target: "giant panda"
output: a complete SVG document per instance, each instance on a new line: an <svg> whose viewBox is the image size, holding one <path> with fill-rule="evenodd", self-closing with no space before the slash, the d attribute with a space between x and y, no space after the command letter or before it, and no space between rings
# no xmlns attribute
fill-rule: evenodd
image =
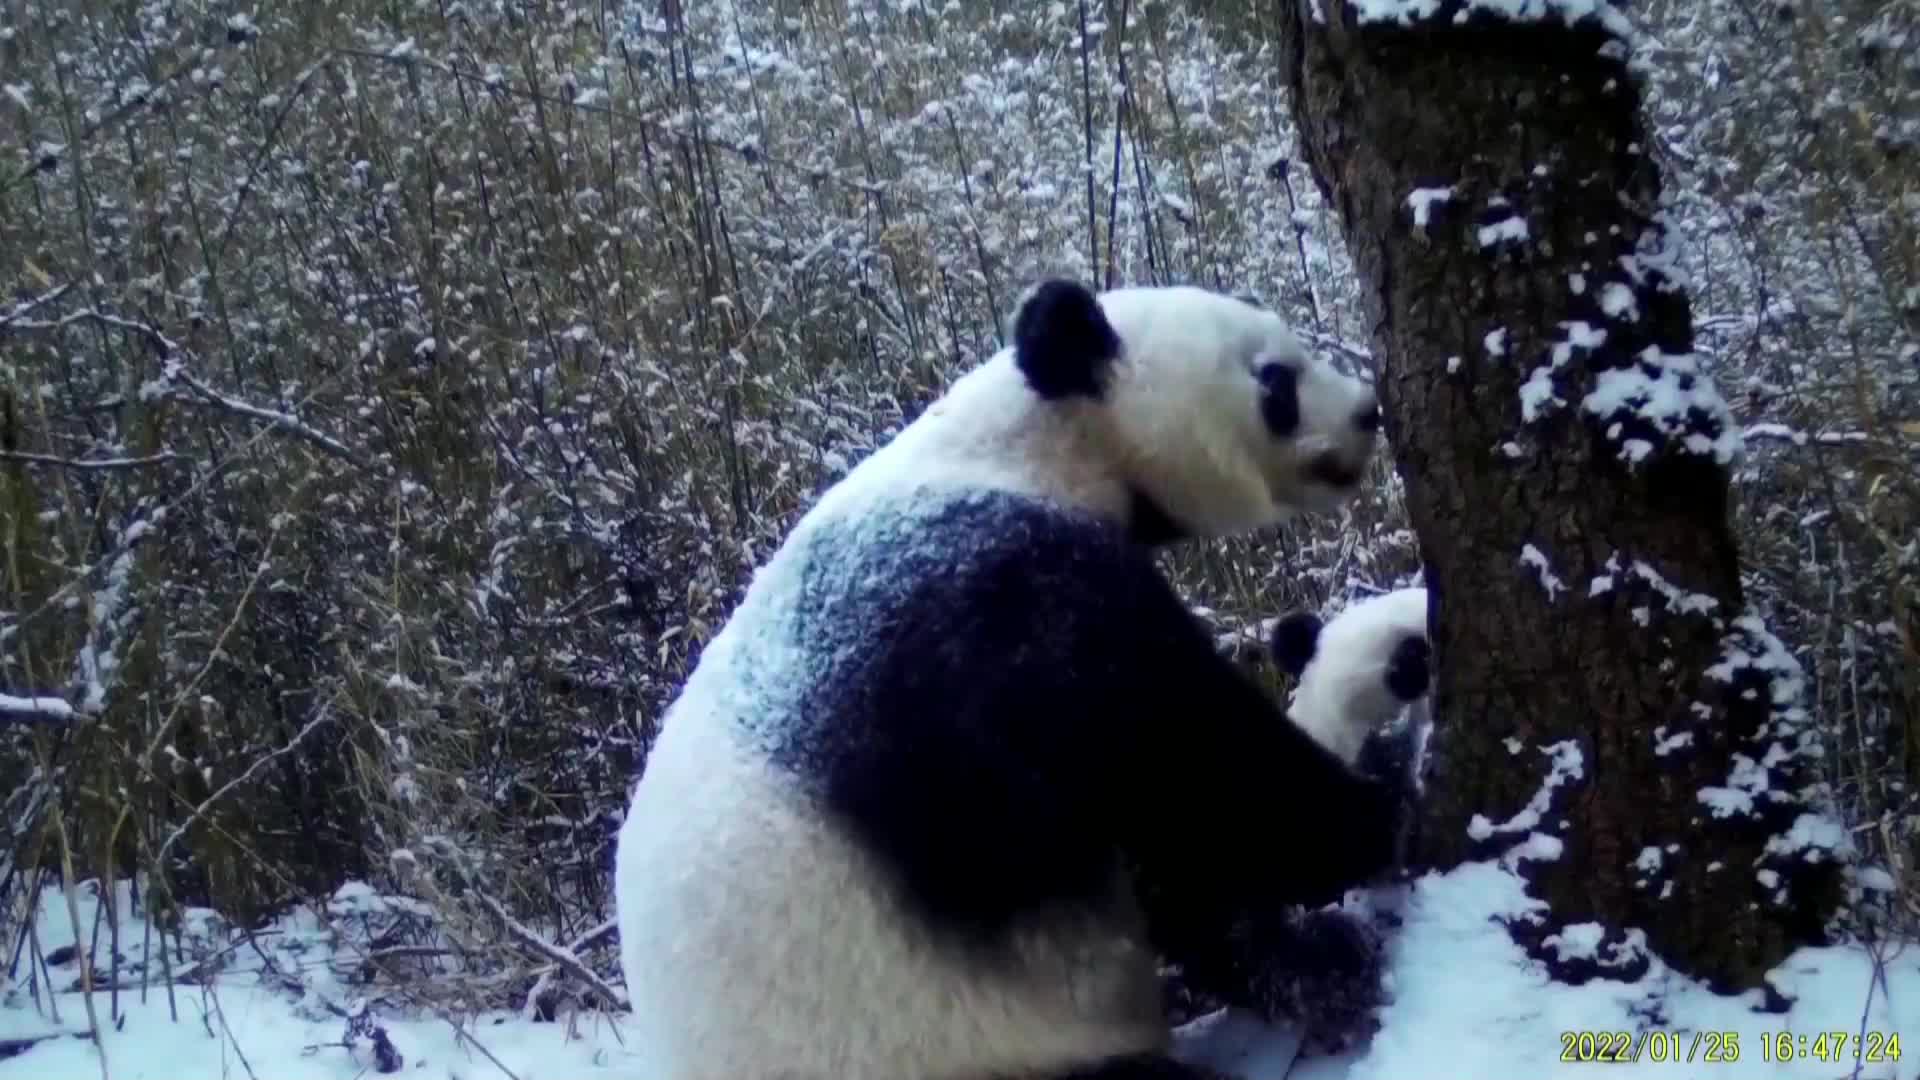
<svg viewBox="0 0 1920 1080"><path fill-rule="evenodd" d="M616 894L621 950L643 1080L1178 1080L1205 1074L1174 1061L1156 973L1164 956L1223 986L1257 969L1342 977L1367 958L1297 931L1293 905L1323 905L1388 865L1401 805L1395 794L1317 743L1224 656L1155 566L1155 549L1179 539L1246 533L1302 511L1333 511L1356 493L1377 440L1381 417L1370 387L1305 350L1278 315L1239 299L1193 286L1091 289L1056 279L1032 289L1016 308L1010 344L959 379L907 427L821 495L754 579L667 711L617 840Z"/></svg>
<svg viewBox="0 0 1920 1080"><path fill-rule="evenodd" d="M1425 728L1406 710L1426 697L1431 681L1431 648L1428 635L1429 597L1426 588L1406 587L1355 600L1327 621L1308 611L1294 612L1275 622L1269 646L1278 668L1297 679L1288 715L1326 748L1366 772L1403 771L1417 788Z"/></svg>

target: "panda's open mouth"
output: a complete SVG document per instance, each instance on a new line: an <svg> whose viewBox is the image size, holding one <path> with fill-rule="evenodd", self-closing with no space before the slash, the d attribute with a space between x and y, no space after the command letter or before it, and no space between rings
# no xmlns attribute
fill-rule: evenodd
<svg viewBox="0 0 1920 1080"><path fill-rule="evenodd" d="M1335 489L1346 489L1358 487L1362 479L1363 467L1344 463L1336 454L1329 452L1317 456L1308 463L1306 473L1312 479Z"/></svg>

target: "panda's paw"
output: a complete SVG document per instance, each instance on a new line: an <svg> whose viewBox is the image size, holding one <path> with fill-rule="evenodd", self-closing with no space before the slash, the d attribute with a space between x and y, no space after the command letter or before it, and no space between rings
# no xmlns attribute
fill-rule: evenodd
<svg viewBox="0 0 1920 1080"><path fill-rule="evenodd" d="M1430 686L1431 676L1431 647L1425 639L1418 637L1408 637L1395 646L1389 658L1385 679L1388 690L1402 702L1411 702L1425 694Z"/></svg>
<svg viewBox="0 0 1920 1080"><path fill-rule="evenodd" d="M1294 1022L1316 1041L1340 1050L1369 1034L1377 1023L1375 1015L1384 998L1382 984L1384 949L1380 936L1367 921L1337 908L1311 912L1294 923L1287 955L1276 957L1259 982L1262 1009L1270 1020Z"/></svg>

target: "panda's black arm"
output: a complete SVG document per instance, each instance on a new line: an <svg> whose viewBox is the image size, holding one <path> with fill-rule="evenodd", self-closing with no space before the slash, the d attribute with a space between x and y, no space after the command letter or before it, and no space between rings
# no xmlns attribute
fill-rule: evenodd
<svg viewBox="0 0 1920 1080"><path fill-rule="evenodd" d="M1207 982L1205 970L1271 962L1291 963L1286 953L1319 951L1323 944L1300 936L1293 924L1293 905L1318 906L1339 899L1346 889L1366 883L1391 865L1402 809L1401 791L1356 772L1287 719L1279 706L1236 666L1216 652L1208 635L1157 576L1154 589L1138 587L1128 638L1151 649L1129 662L1117 702L1115 783L1138 794L1122 817L1122 846L1135 870L1151 931L1161 952Z"/></svg>

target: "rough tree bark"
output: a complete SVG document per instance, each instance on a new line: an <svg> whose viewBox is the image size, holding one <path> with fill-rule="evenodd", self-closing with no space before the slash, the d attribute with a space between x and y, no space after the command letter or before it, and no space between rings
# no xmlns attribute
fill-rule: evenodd
<svg viewBox="0 0 1920 1080"><path fill-rule="evenodd" d="M1817 939L1838 890L1835 856L1845 837L1822 812L1815 727L1799 705L1800 668L1745 607L1729 519L1728 466L1740 443L1733 419L1692 351L1691 313L1658 211L1659 171L1647 153L1624 19L1604 1L1542 0L1540 21L1506 21L1487 0L1274 0L1304 158L1333 206L1370 298L1374 357L1395 456L1435 597L1437 756L1417 861L1436 868L1494 855L1523 871L1551 914L1513 924L1515 935L1568 979L1639 973L1651 949L1723 991L1752 987L1798 943ZM1582 926L1596 921L1608 930L1596 949Z"/></svg>

